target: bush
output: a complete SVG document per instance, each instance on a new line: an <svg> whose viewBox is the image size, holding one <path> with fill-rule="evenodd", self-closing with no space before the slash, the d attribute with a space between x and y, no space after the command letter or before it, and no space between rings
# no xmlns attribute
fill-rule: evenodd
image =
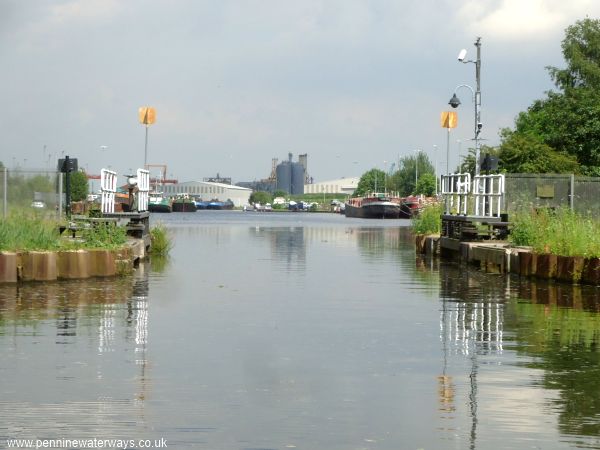
<svg viewBox="0 0 600 450"><path fill-rule="evenodd" d="M125 227L120 227L113 224L97 223L82 231L82 237L83 241L82 246L84 248L93 248L112 249L120 247L126 242L127 238Z"/></svg>
<svg viewBox="0 0 600 450"><path fill-rule="evenodd" d="M151 249L150 251L151 255L157 255L166 256L170 251L172 247L172 241L167 231L166 227L162 224L158 224L150 230L151 238Z"/></svg>
<svg viewBox="0 0 600 450"><path fill-rule="evenodd" d="M441 230L441 217L443 208L441 203L437 203L435 204L427 205L419 212L417 216L412 219L412 229L415 234L439 234Z"/></svg>

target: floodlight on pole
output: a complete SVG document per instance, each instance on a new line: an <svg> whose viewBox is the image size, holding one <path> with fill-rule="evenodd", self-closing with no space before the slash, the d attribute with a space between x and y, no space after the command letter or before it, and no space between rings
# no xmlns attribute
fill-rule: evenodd
<svg viewBox="0 0 600 450"><path fill-rule="evenodd" d="M476 87L474 90L471 86L465 85L461 85L456 88L452 97L448 103L454 108L456 108L461 104L455 92L461 87L468 87L472 92L475 109L474 128L475 154L475 174L479 176L480 170L480 158L479 135L483 126L481 119L481 88L480 84L481 64L481 38L477 37L475 44L477 52L476 60L466 60L467 51L464 49L458 54L458 61L465 64L468 63L474 63L476 68Z"/></svg>

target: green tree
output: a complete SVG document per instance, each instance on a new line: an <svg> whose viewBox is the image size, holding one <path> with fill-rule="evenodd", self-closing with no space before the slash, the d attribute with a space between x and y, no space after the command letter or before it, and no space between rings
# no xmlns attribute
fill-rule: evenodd
<svg viewBox="0 0 600 450"><path fill-rule="evenodd" d="M272 196L269 192L261 191L256 191L251 194L249 198L249 202L252 204L257 203L261 204L265 205L264 204L272 202L273 197Z"/></svg>
<svg viewBox="0 0 600 450"><path fill-rule="evenodd" d="M415 192L417 195L422 194L429 197L436 195L436 176L432 173L426 173L419 177L417 184Z"/></svg>
<svg viewBox="0 0 600 450"><path fill-rule="evenodd" d="M547 92L546 98L535 101L526 111L519 114L515 121L515 133L533 143L538 142L563 155L573 155L580 165L580 172L591 175L600 175L600 20L585 18L566 28L562 46L563 55L566 63L566 68L546 67L558 90ZM524 147L509 142L513 150L524 149ZM556 160L555 154L548 159ZM526 155L520 159L527 159Z"/></svg>
<svg viewBox="0 0 600 450"><path fill-rule="evenodd" d="M35 193L52 193L56 192L55 181L49 177L44 175L36 175L29 178L24 176L21 172L13 173L9 172L8 181L7 199L9 204L16 206L28 206L34 198Z"/></svg>
<svg viewBox="0 0 600 450"><path fill-rule="evenodd" d="M567 67L562 69L549 66L548 70L557 87L566 92L572 88L600 88L600 20L596 19L585 18L568 27L565 31L565 37L562 42L562 51Z"/></svg>
<svg viewBox="0 0 600 450"><path fill-rule="evenodd" d="M475 148L468 148L468 154L465 156L463 158L456 170L457 173L463 173L461 174L469 173L473 176L475 173Z"/></svg>
<svg viewBox="0 0 600 450"><path fill-rule="evenodd" d="M423 152L418 152L415 156L411 155L401 158L399 162L399 169L392 176L388 185L391 190L396 191L402 196L406 196L412 194L416 194L418 191L417 180L428 174L432 175L435 189L435 170L427 155Z"/></svg>
<svg viewBox="0 0 600 450"><path fill-rule="evenodd" d="M83 171L78 171L70 173L71 193L71 201L82 201L86 199L88 194L88 181L86 173ZM67 175L63 176L64 183L66 183L66 176ZM66 189L66 184L63 188Z"/></svg>
<svg viewBox="0 0 600 450"><path fill-rule="evenodd" d="M503 172L512 173L578 173L580 169L578 162L574 156L558 152L532 135L515 133L506 129L502 131L503 141L499 149L500 168Z"/></svg>
<svg viewBox="0 0 600 450"><path fill-rule="evenodd" d="M369 192L381 192L385 191L386 187L387 176L384 171L375 168L366 172L362 175L354 192L352 196L358 197L363 196Z"/></svg>
<svg viewBox="0 0 600 450"><path fill-rule="evenodd" d="M284 197L284 198L288 196L289 195L287 191L281 190L276 190L273 195L273 198L280 197Z"/></svg>

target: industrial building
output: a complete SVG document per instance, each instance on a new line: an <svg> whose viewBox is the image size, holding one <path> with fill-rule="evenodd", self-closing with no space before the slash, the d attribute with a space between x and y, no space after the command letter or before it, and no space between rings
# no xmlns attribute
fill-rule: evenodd
<svg viewBox="0 0 600 450"><path fill-rule="evenodd" d="M277 158L272 159L271 173L268 177L260 180L240 182L237 183L238 186L249 188L255 191L265 191L273 194L278 190L284 191L288 194L293 195L300 195L304 193L304 185L310 182L307 169L308 159L308 155L304 154L298 155L298 161L293 163L292 159L293 155L289 152L287 161L279 163Z"/></svg>
<svg viewBox="0 0 600 450"><path fill-rule="evenodd" d="M237 208L248 204L252 189L228 184L202 181L189 181L175 184L167 184L162 187L164 195L171 197L175 197L181 194L188 194L189 196L208 201L215 199L221 201L231 200Z"/></svg>
<svg viewBox="0 0 600 450"><path fill-rule="evenodd" d="M336 194L351 195L357 187L360 177L350 177L348 178L343 178L336 180L326 181L304 185L304 193L309 194L320 194L324 193L331 194Z"/></svg>
<svg viewBox="0 0 600 450"><path fill-rule="evenodd" d="M299 155L299 162L292 162L292 153L288 153L288 160L281 163L276 167L276 190L281 190L293 195L304 194L304 186L306 179L306 175L307 155Z"/></svg>

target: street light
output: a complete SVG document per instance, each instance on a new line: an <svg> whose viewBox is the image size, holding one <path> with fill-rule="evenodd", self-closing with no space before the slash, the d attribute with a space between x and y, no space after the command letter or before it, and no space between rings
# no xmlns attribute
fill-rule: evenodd
<svg viewBox="0 0 600 450"><path fill-rule="evenodd" d="M415 173L415 196L417 193L418 173L418 160L419 154L421 151L421 149L415 149Z"/></svg>
<svg viewBox="0 0 600 450"><path fill-rule="evenodd" d="M387 193L387 161L385 160L383 161L384 165L384 193Z"/></svg>
<svg viewBox="0 0 600 450"><path fill-rule="evenodd" d="M438 147L435 143L433 146L435 154L435 190L436 196L438 193Z"/></svg>
<svg viewBox="0 0 600 450"><path fill-rule="evenodd" d="M462 87L466 87L470 89L473 95L473 99L475 110L474 126L475 156L475 174L479 176L480 170L480 158L479 137L483 124L482 125L480 116L481 110L481 92L480 83L481 61L481 38L477 37L475 44L477 51L477 56L475 61L471 60L465 60L467 51L464 49L458 54L458 61L464 63L474 63L476 68L476 89L474 89L470 86L466 85L461 85L457 86L449 103L453 108L457 108L461 103L456 94L457 90Z"/></svg>

